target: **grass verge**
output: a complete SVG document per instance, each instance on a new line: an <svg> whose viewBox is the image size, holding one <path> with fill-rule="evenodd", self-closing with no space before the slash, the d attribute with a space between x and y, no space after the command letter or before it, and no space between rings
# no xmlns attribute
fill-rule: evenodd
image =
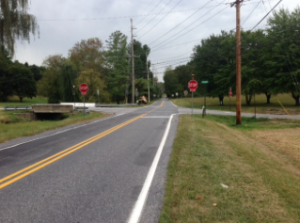
<svg viewBox="0 0 300 223"><path fill-rule="evenodd" d="M2 143L16 138L34 135L45 131L62 127L73 124L78 124L86 122L95 120L100 118L104 118L108 116L107 114L103 114L98 112L89 112L91 113L84 116L81 112L74 116L70 116L66 118L61 120L41 121L28 121L18 117L14 115L15 111L0 111L0 143ZM23 111L18 111L18 113L25 112Z"/></svg>
<svg viewBox="0 0 300 223"><path fill-rule="evenodd" d="M245 99L246 98L242 97L242 112L249 113L255 113L255 108L257 113L266 114L273 114L286 115L286 113L279 103L280 102L288 112L291 115L300 115L300 106L295 106L295 102L293 98L288 94L279 94L271 98L271 103L267 105L265 95L256 95L256 107L253 100L252 101L250 106L246 105ZM207 97L206 100L207 109L214 110L231 111L236 112L236 98L232 97L230 101L229 97L224 97L224 105L220 106L218 98ZM178 106L192 108L192 98L180 99L172 99L173 103L174 103ZM204 102L204 97L199 97L194 99L194 108L202 109Z"/></svg>
<svg viewBox="0 0 300 223"><path fill-rule="evenodd" d="M9 106L30 106L34 104L47 104L47 98L39 96L36 97L31 99L29 98L25 98L24 97L23 102L20 102L18 97L16 96L11 96L13 97L9 97L7 102L0 102L0 107Z"/></svg>
<svg viewBox="0 0 300 223"><path fill-rule="evenodd" d="M191 223L196 222L247 222L251 223L278 222L299 222L300 216L300 140L299 136L300 130L300 122L287 122L282 120L252 119L243 119L243 126L235 127L235 117L207 116L206 120L198 116L185 115L180 117L180 122L168 169L168 176L163 208L159 222L162 223L187 222ZM225 184L229 188L223 188ZM285 150L289 147L291 151Z"/></svg>

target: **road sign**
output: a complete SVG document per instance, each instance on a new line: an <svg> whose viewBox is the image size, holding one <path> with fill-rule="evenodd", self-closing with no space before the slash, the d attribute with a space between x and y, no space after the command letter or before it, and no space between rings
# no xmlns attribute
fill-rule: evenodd
<svg viewBox="0 0 300 223"><path fill-rule="evenodd" d="M208 84L210 82L208 81L201 81L202 84Z"/></svg>
<svg viewBox="0 0 300 223"><path fill-rule="evenodd" d="M188 91L187 90L183 90L185 91L183 92L186 97L188 95Z"/></svg>
<svg viewBox="0 0 300 223"><path fill-rule="evenodd" d="M189 80L188 87L190 90L190 92L195 92L198 87L198 82L195 80L191 80L190 82Z"/></svg>
<svg viewBox="0 0 300 223"><path fill-rule="evenodd" d="M89 89L87 84L84 83L80 85L79 88L80 91L82 95L86 95L88 91L88 89Z"/></svg>
<svg viewBox="0 0 300 223"><path fill-rule="evenodd" d="M232 97L233 93L232 95L232 90L229 91L229 96Z"/></svg>

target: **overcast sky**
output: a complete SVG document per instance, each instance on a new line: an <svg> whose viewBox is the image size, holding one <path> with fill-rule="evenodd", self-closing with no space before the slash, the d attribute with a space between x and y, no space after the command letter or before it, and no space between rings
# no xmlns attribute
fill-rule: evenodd
<svg viewBox="0 0 300 223"><path fill-rule="evenodd" d="M32 37L30 43L26 42L18 42L14 59L31 64L42 65L43 60L50 55L60 54L67 57L69 49L73 47L75 43L88 38L98 37L104 44L110 34L118 30L128 36L128 41L130 41L130 18L133 19L135 38L144 44L147 44L151 49L150 59L152 64L166 62L170 62L163 64L156 64L156 70L159 81L163 81L162 77L165 66L169 64L175 67L176 65L185 64L193 52L193 47L200 43L201 39L209 37L212 34L219 34L222 29L228 31L235 28L235 7L230 7L230 0L136 0L31 0L29 12L37 17L38 23L40 27L40 37ZM241 9L241 19L242 27L247 30L253 28L279 0L245 0ZM276 9L283 7L293 11L300 3L296 0L283 0ZM266 20L260 24L258 28L266 28ZM149 69L155 71L154 66Z"/></svg>

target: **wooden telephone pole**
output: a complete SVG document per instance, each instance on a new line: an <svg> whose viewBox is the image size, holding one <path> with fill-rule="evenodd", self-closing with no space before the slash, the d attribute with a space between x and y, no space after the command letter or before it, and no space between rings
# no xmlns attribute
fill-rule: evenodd
<svg viewBox="0 0 300 223"><path fill-rule="evenodd" d="M135 103L135 81L134 66L134 48L133 43L134 45L133 34L133 22L131 18L131 51L132 67L132 100L131 100L132 102L130 103Z"/></svg>
<svg viewBox="0 0 300 223"><path fill-rule="evenodd" d="M148 103L150 103L150 87L149 84L150 86L149 79L149 74L148 59L148 53L146 53L146 63L147 73L148 87Z"/></svg>
<svg viewBox="0 0 300 223"><path fill-rule="evenodd" d="M237 1L231 4L232 8L235 4L236 8L236 124L239 125L241 124L241 33L240 10L240 6L243 1L244 0L235 0Z"/></svg>
<svg viewBox="0 0 300 223"><path fill-rule="evenodd" d="M132 63L132 98L131 103L135 103L135 69L134 71L135 66L134 62L134 58L138 58L140 56L135 56L134 53L134 40L133 29L136 29L133 26L133 22L131 18L131 56L127 56L130 57L131 57Z"/></svg>

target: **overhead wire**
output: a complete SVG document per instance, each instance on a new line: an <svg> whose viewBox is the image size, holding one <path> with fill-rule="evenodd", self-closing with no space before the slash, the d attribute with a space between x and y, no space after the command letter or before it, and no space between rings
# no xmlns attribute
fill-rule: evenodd
<svg viewBox="0 0 300 223"><path fill-rule="evenodd" d="M254 9L252 10L243 22L242 25L243 27L243 25L250 17L259 5L261 2L258 2Z"/></svg>
<svg viewBox="0 0 300 223"><path fill-rule="evenodd" d="M144 17L153 16L158 15L170 13L174 13L190 11L194 11L200 9L198 8L191 8L193 9L188 9L178 10L170 12L153 13L140 15L121 16L111 17L106 17L94 18L90 18L74 19L76 18L70 19L38 19L39 22L56 21L82 21L99 20L107 20L122 19L127 18Z"/></svg>
<svg viewBox="0 0 300 223"><path fill-rule="evenodd" d="M153 26L145 33L139 38L141 38L151 31L151 30L161 22L162 22L163 19L167 17L172 10L183 0L179 0L175 6L160 20Z"/></svg>
<svg viewBox="0 0 300 223"><path fill-rule="evenodd" d="M158 5L154 5L156 6L150 11L148 15L149 15L153 12L151 11L154 11L157 7L163 0L161 0L156 4ZM143 18L143 19L139 21L136 25L137 25L145 19L146 17Z"/></svg>
<svg viewBox="0 0 300 223"><path fill-rule="evenodd" d="M212 1L213 0L209 0L208 2L198 9L188 17L184 20L178 24L170 30L158 38L148 44L150 45L163 37L169 33L183 23L194 15L199 11L202 9Z"/></svg>
<svg viewBox="0 0 300 223"><path fill-rule="evenodd" d="M273 11L282 1L283 0L279 0L279 1L265 16L251 29L252 32L266 17L272 12L273 12Z"/></svg>
<svg viewBox="0 0 300 223"><path fill-rule="evenodd" d="M226 5L226 7L222 9L210 17L194 27L181 35L178 37L174 37L176 38L172 40L168 39L153 47L153 49L155 49L166 42L167 40L169 44L170 43L185 35L195 29L209 20L217 15L223 11L228 7ZM183 31L182 29L181 31L177 33L174 35L173 36L171 39L175 36ZM185 29L189 27L189 26L185 28ZM207 12L205 15L208 14Z"/></svg>
<svg viewBox="0 0 300 223"><path fill-rule="evenodd" d="M157 14L155 17L151 19L151 21L147 23L140 29L134 34L136 34L142 30L154 20L157 16ZM161 13L164 9L164 8L168 6L171 2L173 0L171 0L158 12Z"/></svg>

